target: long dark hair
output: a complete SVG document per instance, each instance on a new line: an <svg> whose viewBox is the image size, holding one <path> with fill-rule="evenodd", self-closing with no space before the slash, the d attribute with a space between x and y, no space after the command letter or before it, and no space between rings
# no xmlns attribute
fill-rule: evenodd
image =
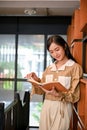
<svg viewBox="0 0 87 130"><path fill-rule="evenodd" d="M65 53L68 59L71 59L75 61L76 62L75 58L74 58L70 52L70 49L67 43L61 36L57 35L52 35L54 36L50 36L47 41L47 49L49 52L49 48L51 44L51 43L55 42L54 43L63 47L65 51ZM53 61L57 60L53 58Z"/></svg>

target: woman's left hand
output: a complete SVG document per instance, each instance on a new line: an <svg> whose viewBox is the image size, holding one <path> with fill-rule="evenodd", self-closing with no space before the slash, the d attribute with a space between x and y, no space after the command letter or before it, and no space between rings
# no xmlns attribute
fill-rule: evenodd
<svg viewBox="0 0 87 130"><path fill-rule="evenodd" d="M47 94L49 94L55 96L59 96L60 95L55 89L55 88L54 86L51 90L47 90L45 89L41 86L38 86Z"/></svg>

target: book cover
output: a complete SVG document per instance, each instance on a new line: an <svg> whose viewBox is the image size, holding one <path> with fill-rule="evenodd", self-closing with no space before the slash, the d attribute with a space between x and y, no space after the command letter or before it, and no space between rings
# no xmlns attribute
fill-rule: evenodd
<svg viewBox="0 0 87 130"><path fill-rule="evenodd" d="M47 82L41 83L36 81L32 78L29 79L27 79L27 81L33 84L38 86L42 86L44 88L48 90L50 90L54 87L57 91L61 91L66 92L69 90L65 88L62 84L57 81L55 82L56 81L51 82Z"/></svg>

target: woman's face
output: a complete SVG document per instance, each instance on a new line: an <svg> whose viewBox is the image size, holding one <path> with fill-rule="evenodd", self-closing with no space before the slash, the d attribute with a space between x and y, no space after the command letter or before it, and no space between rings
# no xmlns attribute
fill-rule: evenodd
<svg viewBox="0 0 87 130"><path fill-rule="evenodd" d="M62 46L58 45L53 42L53 44L52 42L49 48L49 51L51 56L58 61L60 61L64 59L66 57L64 48Z"/></svg>

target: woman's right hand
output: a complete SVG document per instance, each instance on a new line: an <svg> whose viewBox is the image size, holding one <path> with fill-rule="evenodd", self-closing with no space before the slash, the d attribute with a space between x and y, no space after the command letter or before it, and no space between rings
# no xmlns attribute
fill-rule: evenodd
<svg viewBox="0 0 87 130"><path fill-rule="evenodd" d="M38 76L33 72L29 73L24 77L29 79L30 78L32 78L37 81L39 80Z"/></svg>

